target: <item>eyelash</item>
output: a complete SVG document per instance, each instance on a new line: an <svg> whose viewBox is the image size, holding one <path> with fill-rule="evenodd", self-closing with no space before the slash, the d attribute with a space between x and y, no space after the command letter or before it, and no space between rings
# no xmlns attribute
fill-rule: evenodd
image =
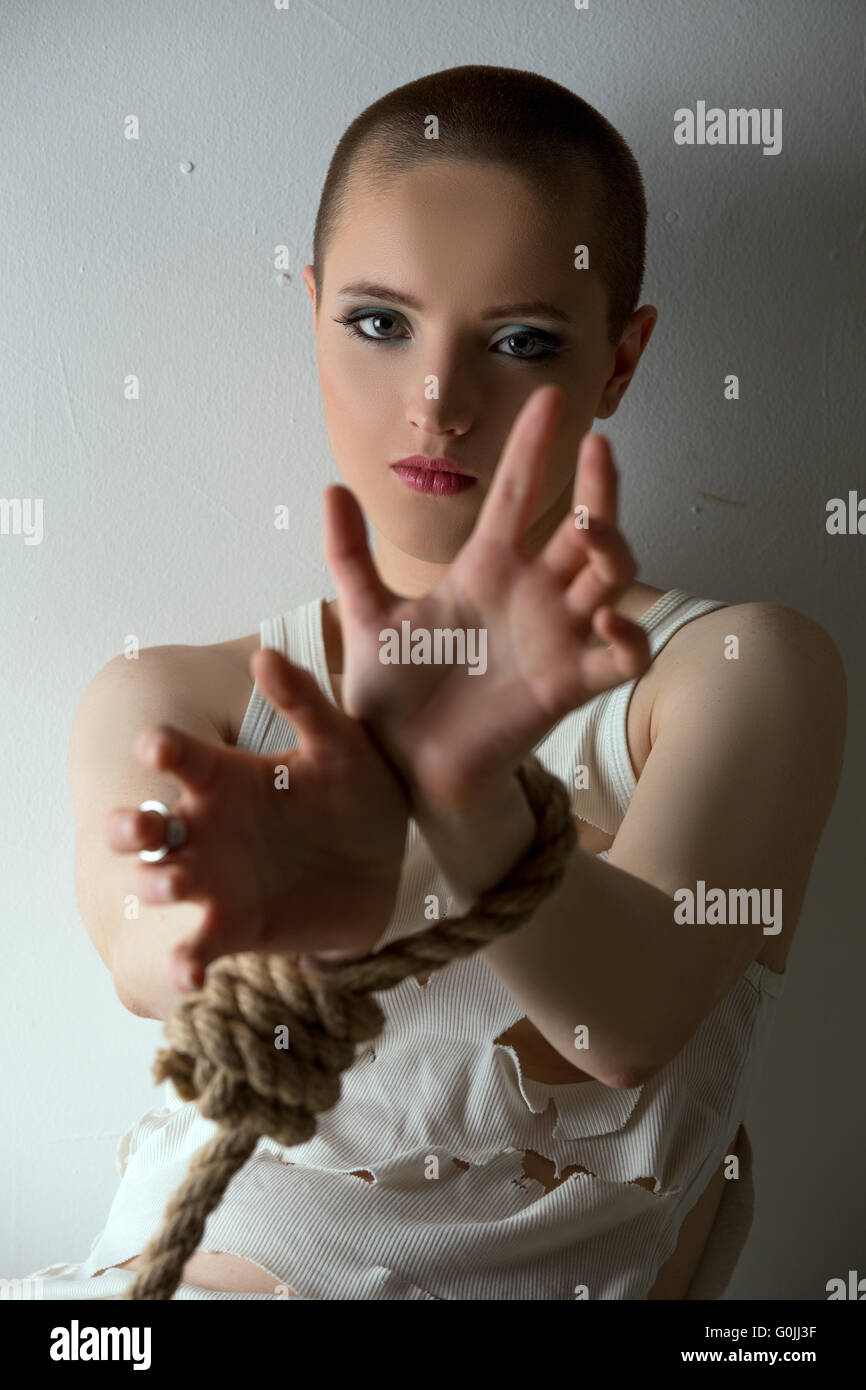
<svg viewBox="0 0 866 1390"><path fill-rule="evenodd" d="M531 357L522 356L514 353L497 355L509 357L513 360L534 363L545 361L560 353L568 351L567 346L554 336L540 330L525 329L523 332L508 334L497 342L508 342L510 338L530 337L535 339L544 345L545 350ZM353 337L365 343L393 343L407 340L399 338L377 338L364 333L357 325L366 318L379 317L392 318L397 323L397 315L390 311L378 310L366 310L353 315L335 316L332 321L344 326Z"/></svg>

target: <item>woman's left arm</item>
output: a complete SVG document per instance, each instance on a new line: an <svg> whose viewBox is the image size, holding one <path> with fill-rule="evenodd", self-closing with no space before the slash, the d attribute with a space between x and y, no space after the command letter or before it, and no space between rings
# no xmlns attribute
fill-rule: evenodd
<svg viewBox="0 0 866 1390"><path fill-rule="evenodd" d="M846 693L841 657L829 636L813 621L782 606L755 602L710 613L683 628L652 713L651 750L606 864L577 847L561 884L518 931L484 948L486 958L543 1037L565 1059L611 1087L633 1087L667 1064L759 953L765 930L793 932L814 855L835 795L844 744ZM544 385L531 395L514 424L472 534L434 590L417 600L402 599L383 586L369 553L362 513L346 488L326 490L325 548L338 591L344 652L343 702L347 713L364 722L405 782L418 826L450 886L468 903L499 881L531 843L536 827L515 771L562 717L611 687L641 676L651 664L646 632L612 608L636 576L635 558L617 526L618 478L607 439L592 433L582 441L571 511L541 550L528 553L524 542L540 491L561 405L560 388ZM383 664L381 643L388 633L437 631L475 634L486 659L478 680L460 667L426 660ZM686 924L675 917L680 895L702 891L756 890L784 908L781 924ZM587 1028L590 1048L575 1052L575 1028Z"/></svg>
<svg viewBox="0 0 866 1390"><path fill-rule="evenodd" d="M800 913L816 849L836 794L845 740L846 686L840 653L823 629L801 614L764 602L710 612L681 631L676 659L654 703L652 748L606 863L578 847L559 889L543 901L528 924L484 950L487 960L531 1022L564 1059L614 1088L640 1085L673 1058L760 952L765 936L782 934L788 945ZM686 922L680 903L698 895L702 880L706 897L721 888L726 904L732 891L757 889L763 917L736 924ZM469 869L454 854L442 871L459 883ZM453 823L453 844L471 843L471 826ZM575 1051L575 1028L586 1025L589 1049ZM739 658L725 657L729 636L739 638Z"/></svg>

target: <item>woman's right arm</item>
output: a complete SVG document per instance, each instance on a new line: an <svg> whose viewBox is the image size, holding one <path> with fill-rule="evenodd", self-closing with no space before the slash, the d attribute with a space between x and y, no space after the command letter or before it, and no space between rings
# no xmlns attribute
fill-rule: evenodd
<svg viewBox="0 0 866 1390"><path fill-rule="evenodd" d="M174 777L142 766L133 752L134 739L144 726L169 723L205 741L225 745L214 703L224 685L224 659L207 647L175 645L142 649L137 660L117 656L100 669L82 696L73 721L68 751L68 775L75 820L75 889L80 912L92 942L110 972L118 999L131 1013L144 1018L166 1019L183 996L166 977L165 961L171 948L198 927L206 909L190 901L156 905L132 898L133 854L119 855L106 842L106 823L112 809L156 798L170 807L177 801L180 789ZM159 821L141 814L141 825L155 821L154 849L161 841ZM138 917L127 917L131 905Z"/></svg>

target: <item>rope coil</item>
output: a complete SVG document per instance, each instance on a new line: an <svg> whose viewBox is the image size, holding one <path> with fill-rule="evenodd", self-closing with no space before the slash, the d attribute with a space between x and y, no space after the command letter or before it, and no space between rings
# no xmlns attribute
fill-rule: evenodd
<svg viewBox="0 0 866 1390"><path fill-rule="evenodd" d="M161 1229L144 1250L134 1281L121 1297L127 1300L167 1300L173 1297L188 1259L200 1244L208 1215L218 1207L232 1178L244 1165L263 1135L287 1148L309 1140L316 1132L318 1115L336 1105L341 1093L341 1074L354 1063L358 1043L372 1040L383 1030L386 1018L372 993L393 988L411 975L435 971L521 926L560 883L578 837L565 787L532 755L517 772L538 825L533 843L507 876L480 897L465 916L436 922L429 930L398 940L359 960L322 968L297 955L253 952L221 957L209 967L202 990L183 998L165 1024L165 1037L171 1046L158 1052L152 1071L156 1083L169 1078L184 1101L196 1100L201 1115L217 1123L220 1131L193 1155L187 1175L165 1207ZM274 1029L285 1026L290 1029L290 1050L274 1047Z"/></svg>

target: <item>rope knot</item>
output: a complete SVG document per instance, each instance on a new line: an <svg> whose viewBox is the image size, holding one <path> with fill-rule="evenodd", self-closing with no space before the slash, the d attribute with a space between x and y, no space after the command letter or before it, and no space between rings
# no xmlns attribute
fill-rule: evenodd
<svg viewBox="0 0 866 1390"><path fill-rule="evenodd" d="M152 1071L157 1082L169 1078L184 1101L196 1100L202 1116L233 1129L246 1124L288 1148L311 1138L316 1131L316 1116L335 1105L341 1094L340 1076L354 1061L357 1043L376 1037L384 1025L384 1014L373 997L341 988L336 979L307 970L298 956L248 953L222 957L210 966L202 990L181 1001L166 1024L165 1035L172 1047L159 1051Z"/></svg>
<svg viewBox="0 0 866 1390"><path fill-rule="evenodd" d="M536 837L524 856L500 884L483 894L464 917L443 920L422 933L402 938L361 959L322 969L298 955L249 953L221 957L209 967L202 990L181 1000L164 1027L169 1047L159 1051L152 1070L156 1082L169 1078L184 1101L196 1101L201 1114L219 1125L217 1134L194 1154L186 1177L165 1208L162 1228L143 1252L135 1280L122 1296L128 1300L169 1300L181 1279L186 1260L200 1244L208 1215L218 1206L226 1188L265 1134L286 1148L309 1140L316 1132L318 1115L336 1105L341 1093L341 1074L354 1063L357 1043L374 1039L385 1027L385 1015L372 994L394 988L412 974L439 969L522 925L561 880L577 837L566 788L532 756L517 772L537 821ZM279 1047L283 1027L288 1031L288 1048Z"/></svg>

